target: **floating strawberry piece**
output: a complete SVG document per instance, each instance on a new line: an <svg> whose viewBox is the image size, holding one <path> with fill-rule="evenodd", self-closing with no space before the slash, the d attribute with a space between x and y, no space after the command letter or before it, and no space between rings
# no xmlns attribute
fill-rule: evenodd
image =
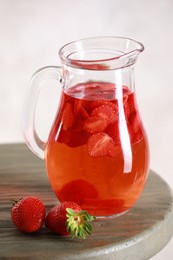
<svg viewBox="0 0 173 260"><path fill-rule="evenodd" d="M120 144L120 136L119 131L118 122L114 122L116 123L111 124L107 127L106 132L113 140L115 144Z"/></svg>
<svg viewBox="0 0 173 260"><path fill-rule="evenodd" d="M79 99L75 99L74 106L74 115L77 116L80 112L82 105L82 101L84 100Z"/></svg>
<svg viewBox="0 0 173 260"><path fill-rule="evenodd" d="M130 123L131 114L134 113L136 113L136 107L134 93L130 93L129 95L124 95L123 100L124 110L127 123Z"/></svg>
<svg viewBox="0 0 173 260"><path fill-rule="evenodd" d="M136 103L134 93L132 93L128 95L128 101L129 107L131 112L136 112L136 105L135 101Z"/></svg>
<svg viewBox="0 0 173 260"><path fill-rule="evenodd" d="M140 127L139 117L137 113L135 112L134 112L130 114L129 120L129 124L132 126L134 134L135 133L137 133Z"/></svg>
<svg viewBox="0 0 173 260"><path fill-rule="evenodd" d="M97 116L94 116L90 117L86 120L83 128L86 132L91 133L96 133L101 132L105 130L107 126L107 120L103 118L101 118Z"/></svg>
<svg viewBox="0 0 173 260"><path fill-rule="evenodd" d="M131 143L132 141L132 144L134 144L138 142L143 138L143 134L140 128L138 131L139 132L134 132L133 127L134 126L130 125L128 127Z"/></svg>
<svg viewBox="0 0 173 260"><path fill-rule="evenodd" d="M134 113L131 113L129 120L130 123L128 125L129 132L131 141L133 144L136 143L141 140L143 136L142 131L140 126L141 126L140 120L138 114L136 112L132 112Z"/></svg>
<svg viewBox="0 0 173 260"><path fill-rule="evenodd" d="M91 101L90 107L92 110L97 107L101 106L102 105L108 105L112 107L116 112L117 108L117 102L114 102L118 100L111 101L105 100L97 100L92 102Z"/></svg>
<svg viewBox="0 0 173 260"><path fill-rule="evenodd" d="M65 130L61 129L57 138L57 140L58 142L68 144L71 138L72 133L70 132L72 131L67 130L69 131L63 131Z"/></svg>
<svg viewBox="0 0 173 260"><path fill-rule="evenodd" d="M94 186L87 181L86 180L78 179L76 180L74 180L64 185L60 191L57 195L60 201L66 201L71 200L81 205L84 203L84 200L89 199L95 199L98 197L98 193Z"/></svg>
<svg viewBox="0 0 173 260"><path fill-rule="evenodd" d="M71 128L73 124L74 120L74 117L72 107L70 103L66 103L63 113L62 117L63 129L63 130L67 130Z"/></svg>
<svg viewBox="0 0 173 260"><path fill-rule="evenodd" d="M101 118L106 120L108 124L110 124L116 121L117 120L118 110L113 108L109 105L102 105L98 107L97 107L92 111L91 116L93 116Z"/></svg>
<svg viewBox="0 0 173 260"><path fill-rule="evenodd" d="M87 118L89 118L89 115L85 108L82 106L81 109L81 113L82 117Z"/></svg>
<svg viewBox="0 0 173 260"><path fill-rule="evenodd" d="M80 99L76 99L74 105L74 115L77 116L82 116L84 118L89 118L88 112L86 110L83 105L84 101Z"/></svg>
<svg viewBox="0 0 173 260"><path fill-rule="evenodd" d="M112 138L108 135L104 133L99 133L91 135L89 139L88 140L88 149L89 155L94 156L112 156L110 157L116 156L116 150L115 145Z"/></svg>

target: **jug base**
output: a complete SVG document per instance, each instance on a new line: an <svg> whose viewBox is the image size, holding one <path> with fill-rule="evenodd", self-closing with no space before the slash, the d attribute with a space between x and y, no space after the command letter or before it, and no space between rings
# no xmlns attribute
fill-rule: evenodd
<svg viewBox="0 0 173 260"><path fill-rule="evenodd" d="M129 212L130 209L129 209L125 211L120 213L106 216L95 216L96 218L96 220L107 220L117 218Z"/></svg>

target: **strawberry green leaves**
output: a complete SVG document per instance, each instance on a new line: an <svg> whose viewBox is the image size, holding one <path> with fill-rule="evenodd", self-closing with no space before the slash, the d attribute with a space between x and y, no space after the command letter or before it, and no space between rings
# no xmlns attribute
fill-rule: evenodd
<svg viewBox="0 0 173 260"><path fill-rule="evenodd" d="M67 229L68 232L69 230L72 237L72 238L76 237L84 239L86 239L86 234L91 235L92 229L92 227L90 223L91 222L96 219L95 218L95 217L90 215L90 214L83 210L76 212L70 208L68 208L66 209L67 213L66 215L67 219L66 223Z"/></svg>

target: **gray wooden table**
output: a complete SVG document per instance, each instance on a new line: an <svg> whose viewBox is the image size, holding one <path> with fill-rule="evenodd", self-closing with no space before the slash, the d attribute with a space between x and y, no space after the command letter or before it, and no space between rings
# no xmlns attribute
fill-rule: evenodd
<svg viewBox="0 0 173 260"><path fill-rule="evenodd" d="M172 192L167 184L158 175L151 171L144 191L140 198L132 210L126 214L116 219L97 221L93 223L93 234L85 240L73 239L66 237L60 237L50 232L44 227L40 232L33 234L26 234L21 232L14 227L10 219L11 199L16 199L28 195L34 195L39 197L44 203L48 209L57 203L57 200L49 185L45 170L44 162L33 155L24 144L14 144L12 145L0 145L0 259L61 259L63 260L68 259L77 260L84 259L105 260L109 259L126 260L143 260L148 259L156 254L166 245L173 235L173 201Z"/></svg>

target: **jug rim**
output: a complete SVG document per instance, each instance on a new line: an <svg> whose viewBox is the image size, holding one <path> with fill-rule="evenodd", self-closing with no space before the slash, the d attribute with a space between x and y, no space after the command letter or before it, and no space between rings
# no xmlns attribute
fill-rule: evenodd
<svg viewBox="0 0 173 260"><path fill-rule="evenodd" d="M70 42L61 47L59 51L59 55L62 61L62 63L68 66L81 69L96 70L106 70L117 69L130 66L134 64L138 56L144 49L144 45L140 42L133 39L127 37L111 36L101 36L97 37L93 37L85 38L73 41ZM88 52L91 56L94 54L94 50L101 51L102 50L108 53L103 54L109 56L104 58L103 57L99 58L82 58L88 55ZM121 45L121 50L120 48Z"/></svg>

